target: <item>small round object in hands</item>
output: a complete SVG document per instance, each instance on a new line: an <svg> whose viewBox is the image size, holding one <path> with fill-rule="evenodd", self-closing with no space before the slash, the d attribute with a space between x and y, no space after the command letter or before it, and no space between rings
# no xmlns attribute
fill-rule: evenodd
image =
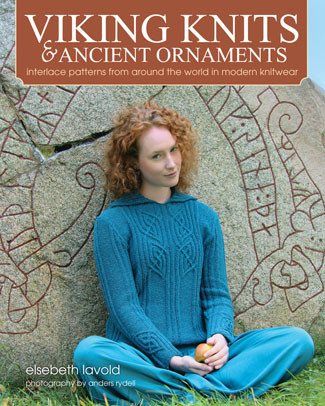
<svg viewBox="0 0 325 406"><path fill-rule="evenodd" d="M198 362L204 362L205 359L204 354L213 347L212 345L205 343L201 343L196 347L195 352L194 359Z"/></svg>

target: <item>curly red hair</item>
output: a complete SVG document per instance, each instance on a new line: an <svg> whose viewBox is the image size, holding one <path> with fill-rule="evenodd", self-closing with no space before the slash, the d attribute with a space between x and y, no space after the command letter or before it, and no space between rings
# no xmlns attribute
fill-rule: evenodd
<svg viewBox="0 0 325 406"><path fill-rule="evenodd" d="M128 192L133 192L139 190L141 185L141 174L137 167L137 160L138 150L137 141L141 134L145 131L153 127L166 127L175 138L182 157L182 163L179 181L176 188L180 191L186 192L192 183L193 177L197 170L197 135L189 120L181 115L173 109L162 107L153 102L147 102L140 105L130 106L120 112L114 120L115 125L111 136L106 143L104 147L104 154L103 165L106 181L104 186L106 190L110 191L113 197L117 198Z"/></svg>

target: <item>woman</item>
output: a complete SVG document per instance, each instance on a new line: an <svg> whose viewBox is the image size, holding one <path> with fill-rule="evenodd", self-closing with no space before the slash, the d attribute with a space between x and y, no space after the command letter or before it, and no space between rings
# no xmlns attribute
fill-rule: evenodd
<svg viewBox="0 0 325 406"><path fill-rule="evenodd" d="M107 398L112 404L121 405L163 398L176 394L180 399L194 401L196 397L187 389L193 389L209 396L220 393L224 395L239 394L247 390L257 396L302 370L313 356L314 346L310 335L301 328L285 326L254 330L235 336L233 332L233 308L227 284L223 238L218 216L215 211L186 192L190 186L197 162L196 137L190 122L175 111L148 103L126 109L117 118L116 125L105 151L107 188L115 199L96 219L94 230L94 249L96 265L109 315L106 328L106 337L90 336L80 342L74 353L74 364L78 369L78 373L94 400L102 402ZM193 357L196 346L203 341L213 346L205 354L205 363L197 362Z"/></svg>

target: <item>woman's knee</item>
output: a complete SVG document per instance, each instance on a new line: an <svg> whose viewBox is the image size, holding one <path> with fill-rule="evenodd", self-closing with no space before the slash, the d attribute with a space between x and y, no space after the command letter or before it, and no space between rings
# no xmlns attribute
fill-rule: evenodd
<svg viewBox="0 0 325 406"><path fill-rule="evenodd" d="M310 359L313 357L315 350L314 342L312 338L308 332L303 329L299 327L288 327L290 335L290 342L295 343L295 345L299 348L301 353L306 359Z"/></svg>
<svg viewBox="0 0 325 406"><path fill-rule="evenodd" d="M73 361L75 365L80 364L87 364L89 361L93 360L96 355L102 346L105 341L105 345L108 349L109 344L114 343L114 342L106 338L99 336L93 335L85 338L80 341L74 351L73 357Z"/></svg>

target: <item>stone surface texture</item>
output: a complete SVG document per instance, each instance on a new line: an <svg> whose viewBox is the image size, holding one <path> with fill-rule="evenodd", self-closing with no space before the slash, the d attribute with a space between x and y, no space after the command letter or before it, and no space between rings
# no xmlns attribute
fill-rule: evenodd
<svg viewBox="0 0 325 406"><path fill-rule="evenodd" d="M0 23L2 35L0 39L0 335L0 380L22 383L27 366L71 365L73 349L80 339L91 334L104 334L104 326L107 315L96 274L92 248L93 219L109 204L109 197L103 189L103 172L100 164L104 144L109 137L114 113L126 104L142 102L152 98L161 104L175 108L191 120L199 135L200 169L191 193L218 210L223 227L227 256L228 278L236 313L236 333L255 328L285 324L300 326L310 331L316 341L324 332L324 320L321 316L324 297L325 209L324 155L325 99L308 79L300 85L276 87L264 86L106 86L25 86L15 77L14 6L11 0L1 4Z"/></svg>

